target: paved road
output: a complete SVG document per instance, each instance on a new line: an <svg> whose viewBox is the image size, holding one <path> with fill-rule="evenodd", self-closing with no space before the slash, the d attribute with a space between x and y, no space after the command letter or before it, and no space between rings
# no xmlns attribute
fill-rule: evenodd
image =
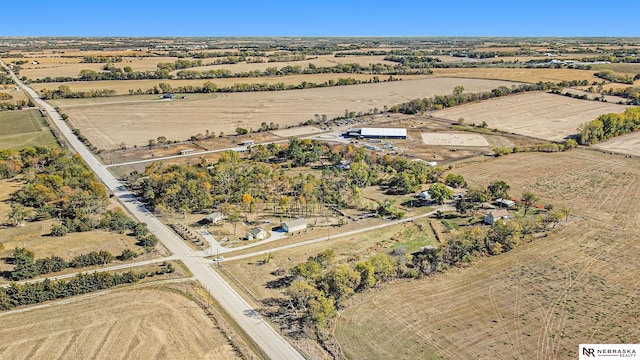
<svg viewBox="0 0 640 360"><path fill-rule="evenodd" d="M137 220L146 223L148 227L171 252L175 256L185 264L193 274L238 324L271 359L305 359L302 355L294 348L260 316L255 311L225 280L210 267L211 263L196 255L185 243L166 227L129 192L96 158L73 134L54 107L43 101L35 91L24 84L12 73L13 80L31 96L36 104L49 114L51 120L65 138L121 203Z"/></svg>

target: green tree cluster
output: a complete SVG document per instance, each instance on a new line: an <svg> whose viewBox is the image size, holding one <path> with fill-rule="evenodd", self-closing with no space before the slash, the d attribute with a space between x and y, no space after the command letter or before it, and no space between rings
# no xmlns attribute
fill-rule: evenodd
<svg viewBox="0 0 640 360"><path fill-rule="evenodd" d="M627 108L622 114L611 113L600 115L599 117L589 122L584 123L578 130L579 134L579 138L578 142L582 145L590 145L614 137L638 131L640 128L640 107Z"/></svg>
<svg viewBox="0 0 640 360"><path fill-rule="evenodd" d="M134 283L146 276L143 272L139 274L130 271L122 274L113 274L105 272L96 272L92 274L88 274L80 273L70 280L64 280L52 281L48 279L39 282L21 285L13 283L8 287L4 288L0 288L0 310L9 310L18 306L35 304L50 300L61 299L76 295L84 294L113 287L118 285Z"/></svg>
<svg viewBox="0 0 640 360"><path fill-rule="evenodd" d="M80 268L97 265L105 265L114 261L115 257L107 251L93 251L86 254L81 254L68 261L58 256L53 255L45 258L35 259L32 251L22 248L17 247L13 251L9 260L14 264L14 269L6 273L6 277L11 280L21 280L33 278L37 276L52 273L59 272L67 268ZM116 259L123 261L137 257L139 255L130 249L126 249Z"/></svg>

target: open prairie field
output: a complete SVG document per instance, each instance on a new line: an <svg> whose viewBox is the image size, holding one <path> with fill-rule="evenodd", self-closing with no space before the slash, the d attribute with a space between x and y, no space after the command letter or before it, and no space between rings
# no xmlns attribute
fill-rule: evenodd
<svg viewBox="0 0 640 360"><path fill-rule="evenodd" d="M439 68L434 70L433 76L458 77L492 79L533 83L550 81L555 82L587 79L590 83L593 81L601 81L603 80L594 76L594 71L588 70L560 69L511 68Z"/></svg>
<svg viewBox="0 0 640 360"><path fill-rule="evenodd" d="M220 329L196 303L168 288L117 289L60 301L55 306L41 307L24 311L0 314L4 326L0 331L0 340L3 345L0 349L0 357L7 359L32 359L36 358L59 359L86 359L90 358L129 359L241 359Z"/></svg>
<svg viewBox="0 0 640 360"><path fill-rule="evenodd" d="M593 101L581 100L559 95L541 92L535 92L508 96L446 109L434 112L433 116L454 121L460 118L464 118L466 123L481 124L484 120L490 128L494 128L504 131L555 141L560 141L569 135L575 134L578 127L586 121L590 121L605 113L621 113L629 106Z"/></svg>
<svg viewBox="0 0 640 360"><path fill-rule="evenodd" d="M542 154L534 153L512 155L487 162L465 165L455 170L474 186L486 186L489 182L501 179L510 184L512 196L517 197L524 191L531 191L540 196L541 202L570 207L572 213L568 222L544 238L526 244L506 254L482 260L468 268L456 269L422 280L395 283L364 295L340 314L335 334L348 358L359 359L474 358L576 359L579 343L640 343L640 297L637 265L640 261L640 216L636 210L640 195L636 190L640 183L640 161L587 150L575 150L567 153Z"/></svg>
<svg viewBox="0 0 640 360"><path fill-rule="evenodd" d="M44 146L54 144L55 140L49 128L45 125L44 120L40 115L39 111L34 109L27 110L16 110L0 112L0 149L19 149L24 147L37 145Z"/></svg>
<svg viewBox="0 0 640 360"><path fill-rule="evenodd" d="M450 94L455 86L462 85L468 91L482 91L502 86L512 86L510 82L477 79L436 78L410 81L400 81L325 88L271 92L221 93L171 101L156 101L88 106L73 106L70 100L58 103L64 113L70 115L70 122L84 134L97 148L108 149L114 148L123 142L128 146L148 144L149 139L165 136L172 140L182 140L207 130L217 133L233 134L237 127L258 129L262 122L279 124L281 129L313 118L315 114L325 114L330 118L344 114L345 109L357 112L390 106L416 98L428 97L438 94Z"/></svg>

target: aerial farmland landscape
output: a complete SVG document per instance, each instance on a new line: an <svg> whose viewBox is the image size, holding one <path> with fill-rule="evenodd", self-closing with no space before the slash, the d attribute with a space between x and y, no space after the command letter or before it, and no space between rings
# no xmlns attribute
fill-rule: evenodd
<svg viewBox="0 0 640 360"><path fill-rule="evenodd" d="M87 19L83 10L36 0L34 14L69 19L48 26L9 19L0 33L0 323L0 359L588 359L601 356L635 358L640 354L640 33L633 27L602 16L592 5L578 8L543 0L538 4L480 4L464 1L459 10L440 4L413 4L415 13L442 14L429 22L363 6L330 2L326 8L252 2L243 5L188 2L163 13L150 2L129 3L119 0L110 5L128 12L103 14L105 18ZM351 22L335 18L331 4L359 17ZM544 10L552 6L568 21L560 26ZM624 0L618 9L637 14L639 4ZM600 22L598 27L585 27L574 18ZM528 13L526 24L515 19Z"/></svg>

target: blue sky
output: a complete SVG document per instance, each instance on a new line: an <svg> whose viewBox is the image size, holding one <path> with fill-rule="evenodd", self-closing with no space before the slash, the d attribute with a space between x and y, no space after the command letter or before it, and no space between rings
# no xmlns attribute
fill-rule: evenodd
<svg viewBox="0 0 640 360"><path fill-rule="evenodd" d="M636 37L640 35L637 17L640 12L640 0L595 1L591 0L528 0L504 1L479 0L471 1L461 0L351 1L347 0L301 1L248 1L146 0L75 1L32 0L6 7L0 29L0 36L621 36Z"/></svg>

